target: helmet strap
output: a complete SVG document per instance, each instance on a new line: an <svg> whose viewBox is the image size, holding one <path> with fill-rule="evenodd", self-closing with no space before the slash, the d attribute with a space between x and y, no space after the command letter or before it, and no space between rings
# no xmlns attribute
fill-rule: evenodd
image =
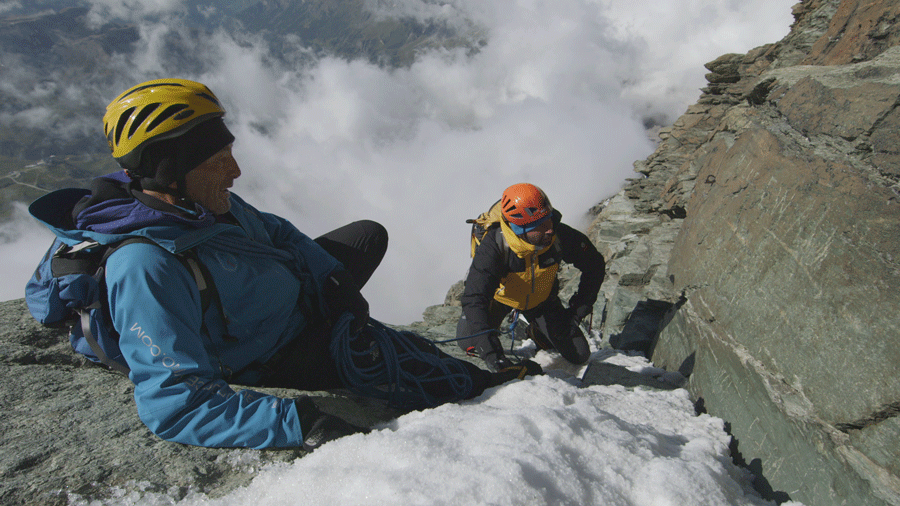
<svg viewBox="0 0 900 506"><path fill-rule="evenodd" d="M190 202L192 201L188 198L184 189L184 178L179 178L178 187L174 188L168 185L164 185L152 178L143 177L139 179L140 185L142 189L165 194L170 195L180 200Z"/></svg>
<svg viewBox="0 0 900 506"><path fill-rule="evenodd" d="M177 193L187 200L190 200L187 195L186 174L179 171L176 182Z"/></svg>

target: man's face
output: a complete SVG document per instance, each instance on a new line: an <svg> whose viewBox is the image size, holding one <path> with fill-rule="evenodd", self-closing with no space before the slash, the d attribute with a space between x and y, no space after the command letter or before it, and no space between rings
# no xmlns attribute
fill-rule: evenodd
<svg viewBox="0 0 900 506"><path fill-rule="evenodd" d="M233 156L230 144L187 173L185 179L187 196L192 200L201 205L216 215L227 213L231 206L229 189L241 174L239 167Z"/></svg>
<svg viewBox="0 0 900 506"><path fill-rule="evenodd" d="M547 219L536 228L523 234L525 240L530 244L541 247L547 247L552 241L554 232L553 227L553 219Z"/></svg>

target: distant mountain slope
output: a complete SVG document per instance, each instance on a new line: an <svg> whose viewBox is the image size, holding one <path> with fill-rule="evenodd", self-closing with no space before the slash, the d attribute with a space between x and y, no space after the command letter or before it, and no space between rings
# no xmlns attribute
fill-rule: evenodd
<svg viewBox="0 0 900 506"><path fill-rule="evenodd" d="M236 13L234 17L251 33L264 33L275 38L289 34L299 37L303 44L316 52L331 54L347 58L364 58L374 63L395 66L406 66L414 60L416 51L423 48L454 46L474 47L473 41L460 36L448 26L428 25L409 17L398 19L379 17L365 9L364 0L325 0L300 2L292 0L258 1Z"/></svg>
<svg viewBox="0 0 900 506"><path fill-rule="evenodd" d="M0 69L4 71L0 95L0 221L8 213L11 200L30 200L61 185L77 185L116 166L108 161L108 152L97 121L110 97L120 90L130 61L142 40L142 26L119 20L95 26L88 6L75 1L33 1L0 15ZM380 65L395 66L409 65L420 48L441 47L478 47L446 26L428 26L411 18L395 19L372 14L365 9L364 0L241 0L221 2L191 0L176 16L189 27L166 38L158 50L157 64L175 73L194 74L204 71L203 57L187 49L223 26L239 40L244 35L265 40L274 58L292 66L325 54L348 59L363 59Z"/></svg>

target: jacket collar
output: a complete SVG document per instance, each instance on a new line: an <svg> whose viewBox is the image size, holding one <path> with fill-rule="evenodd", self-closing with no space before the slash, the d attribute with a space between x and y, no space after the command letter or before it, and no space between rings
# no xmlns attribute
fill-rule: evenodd
<svg viewBox="0 0 900 506"><path fill-rule="evenodd" d="M215 216L199 206L194 211L178 208L143 193L123 173L119 172L93 180L91 190L74 188L58 190L43 196L33 202L29 208L29 212L67 243L72 244L86 240L94 240L103 244L116 242L128 237L145 236L171 251L183 249L185 244L196 244L221 231L216 225Z"/></svg>
<svg viewBox="0 0 900 506"><path fill-rule="evenodd" d="M538 246L530 244L519 236L515 234L511 228L505 220L500 221L501 232L510 248L519 258L525 258L530 255L540 255L546 252L554 245L557 240L557 236L555 235L548 246L539 248Z"/></svg>

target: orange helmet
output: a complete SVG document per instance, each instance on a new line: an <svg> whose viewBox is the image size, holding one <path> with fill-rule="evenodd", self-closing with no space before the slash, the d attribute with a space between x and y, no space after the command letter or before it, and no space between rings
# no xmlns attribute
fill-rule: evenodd
<svg viewBox="0 0 900 506"><path fill-rule="evenodd" d="M501 209L503 217L512 225L524 227L551 215L553 209L546 195L540 188L528 183L521 183L510 186L505 190L501 199Z"/></svg>

